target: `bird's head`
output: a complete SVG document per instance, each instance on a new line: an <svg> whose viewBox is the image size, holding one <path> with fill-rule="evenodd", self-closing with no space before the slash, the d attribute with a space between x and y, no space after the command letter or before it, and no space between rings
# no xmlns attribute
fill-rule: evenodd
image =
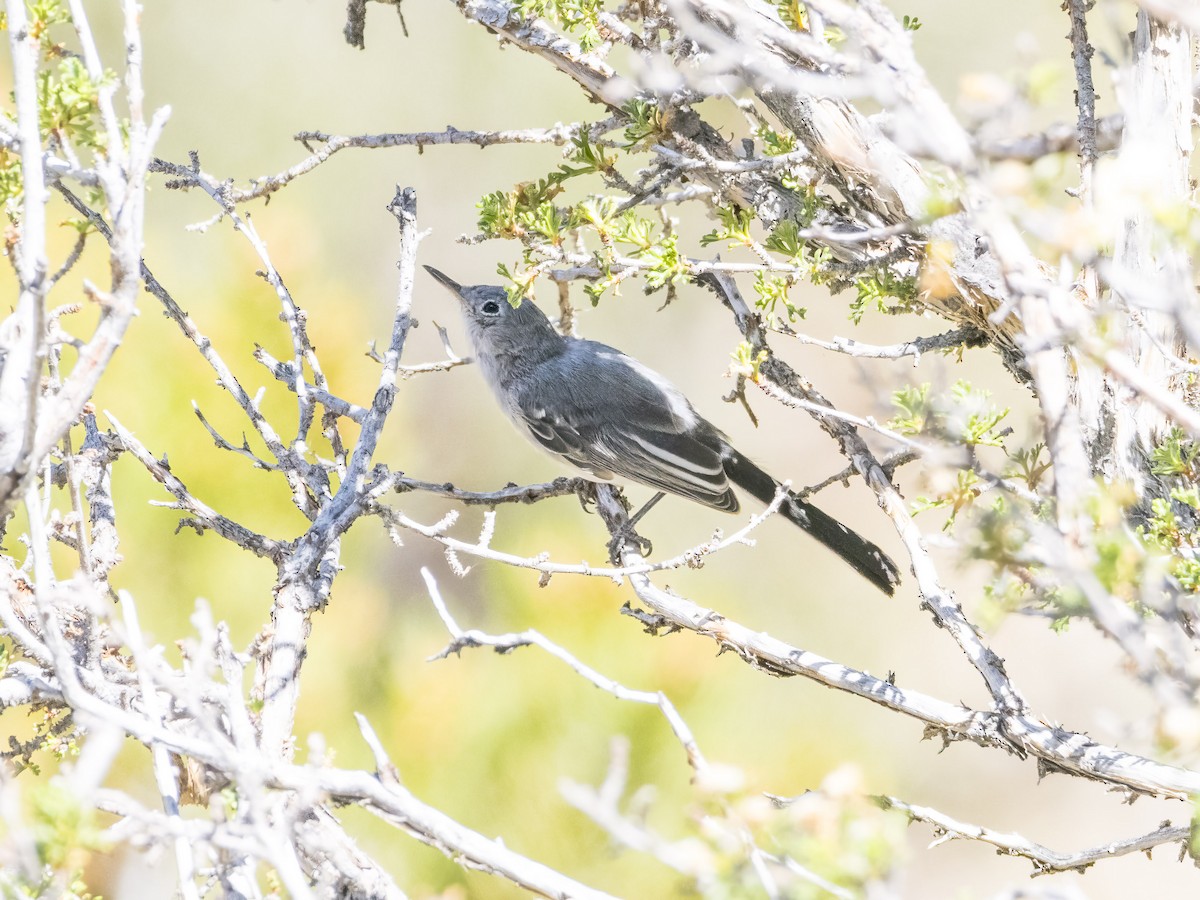
<svg viewBox="0 0 1200 900"><path fill-rule="evenodd" d="M457 297L476 353L522 351L549 339L556 344L562 340L547 318L536 305L528 301L512 306L503 287L491 285L462 285L435 268L425 265L425 269L440 283Z"/></svg>

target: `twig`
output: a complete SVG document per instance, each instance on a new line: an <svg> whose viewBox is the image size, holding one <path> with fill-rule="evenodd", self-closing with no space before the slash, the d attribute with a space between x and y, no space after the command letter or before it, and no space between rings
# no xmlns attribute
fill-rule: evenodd
<svg viewBox="0 0 1200 900"><path fill-rule="evenodd" d="M393 489L398 493L409 491L419 491L458 500L469 505L486 505L490 506L507 503L533 503L545 499L567 495L577 495L589 482L582 478L561 477L552 482L519 486L511 484L499 490L487 492L477 492L462 490L447 482L436 483L419 480L396 474L392 479Z"/></svg>
<svg viewBox="0 0 1200 900"><path fill-rule="evenodd" d="M14 249L19 294L13 321L18 324L9 330L4 367L0 372L0 515L6 516L11 504L24 493L25 483L40 462L32 457L39 414L41 372L45 356L45 281L48 269L46 245L46 193L43 176L37 89L37 39L30 34L24 0L7 0L8 30L13 67L13 93L16 105L16 125L20 138L22 189L21 212L21 238Z"/></svg>
<svg viewBox="0 0 1200 900"><path fill-rule="evenodd" d="M121 443L176 500L178 504L176 508L186 511L192 518L184 523L193 527L210 530L233 543L260 556L270 559L278 564L285 558L286 546L272 539L254 532L218 513L194 497L181 480L171 472L167 464L154 458L150 453L108 410L105 414L116 430Z"/></svg>
<svg viewBox="0 0 1200 900"><path fill-rule="evenodd" d="M1200 790L1200 773L1163 764L1095 742L1087 736L1051 726L1029 714L1009 709L982 711L950 703L841 664L739 624L714 611L656 586L645 573L630 574L632 588L651 613L639 616L649 629L682 628L712 639L723 649L734 651L750 665L777 676L798 675L863 698L926 723L926 736L967 741L1041 759L1046 770L1075 774L1144 793L1183 799ZM600 485L597 491L598 511L613 535L620 534L628 515L610 486ZM641 558L637 549L626 543L621 559L627 567L635 567Z"/></svg>
<svg viewBox="0 0 1200 900"><path fill-rule="evenodd" d="M649 854L664 865L694 880L701 893L717 876L707 856L694 852L687 842L670 842L642 823L633 820L621 812L618 803L624 791L628 773L628 742L621 740L613 740L608 771L600 789L565 779L559 779L559 792L568 803L589 817L608 835L626 848Z"/></svg>
<svg viewBox="0 0 1200 900"><path fill-rule="evenodd" d="M381 505L375 506L375 511L389 527L389 533L396 542L395 528L402 528L417 532L442 544L449 554L464 553L513 566L532 569L541 573L543 586L553 575L581 575L611 579L617 583L632 575L689 567L698 568L711 555L736 544L749 543L748 535L776 512L787 495L784 484L765 510L749 519L746 525L728 536L715 535L710 541L692 547L673 557L655 562L640 561L636 564L617 567L593 566L587 563L571 564L552 562L545 553L535 557L525 557L494 550L485 539L472 543L447 536L444 532L458 517L453 513L433 525L420 524L397 510ZM487 498L476 502L493 503L493 499Z"/></svg>
<svg viewBox="0 0 1200 900"><path fill-rule="evenodd" d="M1087 12L1094 6L1094 0L1066 0L1065 6L1070 20L1070 42L1077 87L1075 100L1078 111L1077 128L1077 139L1085 192L1090 194L1093 169L1098 156L1095 105L1095 91L1093 83L1091 61L1094 51L1089 41L1086 18Z"/></svg>
<svg viewBox="0 0 1200 900"><path fill-rule="evenodd" d="M797 332L787 331L786 336L806 345L817 346L827 350L858 358L898 359L909 356L914 357L914 365L918 364L922 355L928 352L946 352L965 347L984 347L989 339L987 334L973 326L967 326L937 335L917 338L897 344L883 346L867 344L848 338L836 337L831 341L823 341Z"/></svg>
<svg viewBox="0 0 1200 900"><path fill-rule="evenodd" d="M655 706L659 709L686 753L689 764L698 773L702 773L708 765L700 750L693 734L675 707L662 691L644 691L627 688L583 663L563 648L532 628L520 633L493 635L474 629L464 631L453 618L445 604L435 580L427 568L422 567L421 572L434 607L453 638L451 642L429 660L443 659L452 654L459 655L463 649L475 647L490 647L499 653L507 653L522 646L536 646L561 661L583 678L618 699Z"/></svg>
<svg viewBox="0 0 1200 900"><path fill-rule="evenodd" d="M417 246L421 237L416 228L416 192L399 188L389 207L399 222L399 274L391 337L369 413L363 418L360 436L348 460L345 475L333 497L324 498L310 528L297 544L296 551L284 559L272 611L272 628L263 646L256 678L256 691L263 699L261 742L272 754L287 758L299 689L298 678L310 625L310 616L326 601L336 570L337 539L367 508L370 501L366 484L370 463L394 399L400 357L411 322L410 312Z"/></svg>
<svg viewBox="0 0 1200 900"><path fill-rule="evenodd" d="M373 773L324 768L316 770L290 765L283 766L271 780L294 790L318 789L331 793L343 801L356 800L376 815L401 827L412 836L452 857L460 864L506 878L524 889L541 896L572 898L580 900L614 900L610 895L584 885L505 847L502 842L487 839L420 801L402 786L394 776L395 769L366 718L358 714L357 720L379 768Z"/></svg>
<svg viewBox="0 0 1200 900"><path fill-rule="evenodd" d="M160 724L164 724L164 714L156 687L151 680L149 658L132 595L125 591L120 591L120 604L131 654L135 664L141 690L141 697L147 716ZM154 774L164 812L169 819L180 820L179 787L175 771L166 748L158 744L151 746ZM172 842L178 869L180 890L184 900L200 900L195 883L196 862L190 841L178 834Z"/></svg>
<svg viewBox="0 0 1200 900"><path fill-rule="evenodd" d="M1080 150L1080 133L1078 123L1071 125L1060 123L1039 133L1013 138L1006 138L984 142L979 147L980 156L994 160L1010 159L1023 162L1032 163L1048 155ZM1111 151L1118 146L1124 127L1124 118L1120 113L1094 119L1094 148L1097 153Z"/></svg>
<svg viewBox="0 0 1200 900"><path fill-rule="evenodd" d="M830 403L788 366L771 353L760 328L733 281L728 276L712 275L705 281L730 308L742 333L756 351L766 351L768 355L759 368L762 384L792 402L802 404L839 444L843 453L864 479L895 526L909 554L924 606L932 612L940 625L950 633L986 683L997 708L1023 712L1027 708L1024 699L1008 677L1001 659L985 645L977 629L969 622L952 594L943 587L920 530L914 523L905 503L876 459L845 415L835 410Z"/></svg>
<svg viewBox="0 0 1200 900"><path fill-rule="evenodd" d="M482 148L502 144L526 143L562 145L578 134L582 127L577 123L566 125L559 123L549 128L493 131L459 130L449 125L444 131L363 135L338 135L317 131L298 132L293 138L311 151L311 155L285 170L272 175L251 179L248 188L225 187L224 198L234 206L257 198L267 198L296 179L312 171L340 151L351 148L372 149L412 146L422 152L427 145L472 144ZM156 158L150 170L179 177L179 165ZM311 146L314 142L322 145L315 151Z"/></svg>
<svg viewBox="0 0 1200 900"><path fill-rule="evenodd" d="M1165 821L1155 830L1139 837L1124 839L1074 853L1062 853L1027 839L1018 834L997 832L985 827L961 822L931 808L908 803L893 797L878 796L874 799L885 809L898 809L908 814L909 818L932 826L938 836L931 846L955 839L980 841L996 847L1000 853L1027 858L1033 862L1035 875L1069 871L1082 871L1100 861L1138 852L1149 853L1153 848L1169 843L1187 843L1191 829L1187 826L1171 826L1170 821Z"/></svg>

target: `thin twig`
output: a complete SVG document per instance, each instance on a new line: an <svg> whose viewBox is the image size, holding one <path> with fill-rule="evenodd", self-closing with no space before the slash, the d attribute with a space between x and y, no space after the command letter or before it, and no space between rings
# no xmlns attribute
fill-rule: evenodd
<svg viewBox="0 0 1200 900"><path fill-rule="evenodd" d="M908 803L893 797L879 796L874 799L885 809L896 809L907 813L910 820L922 822L933 827L938 836L931 846L957 839L980 841L996 847L1003 854L1023 857L1032 861L1036 875L1068 871L1082 871L1098 862L1137 852L1149 853L1153 848L1166 844L1188 842L1190 835L1190 826L1171 826L1170 821L1165 821L1155 830L1139 837L1119 840L1101 846L1072 853L1059 852L1025 838L1019 834L998 832L985 827L962 822L931 808Z"/></svg>
<svg viewBox="0 0 1200 900"><path fill-rule="evenodd" d="M564 663L584 679L620 700L656 706L667 721L672 731L686 753L689 765L700 774L709 766L699 748L693 733L675 707L662 691L643 691L628 688L580 661L566 650L532 628L520 633L493 635L475 629L463 630L456 622L446 606L435 579L427 568L422 567L421 572L434 607L453 638L451 642L429 660L445 659L452 654L459 655L463 649L475 647L490 647L498 653L507 653L519 647L536 646Z"/></svg>

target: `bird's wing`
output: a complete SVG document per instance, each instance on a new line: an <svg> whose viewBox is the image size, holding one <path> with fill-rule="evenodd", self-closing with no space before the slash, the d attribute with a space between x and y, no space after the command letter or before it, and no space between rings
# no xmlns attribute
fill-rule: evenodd
<svg viewBox="0 0 1200 900"><path fill-rule="evenodd" d="M605 480L618 477L728 511L736 511L739 505L727 478L722 457L724 442L719 432L695 412L681 393L656 373L604 345L578 341L576 357L564 360L558 371L546 372L551 380L523 393L517 406L523 422L537 444Z"/></svg>

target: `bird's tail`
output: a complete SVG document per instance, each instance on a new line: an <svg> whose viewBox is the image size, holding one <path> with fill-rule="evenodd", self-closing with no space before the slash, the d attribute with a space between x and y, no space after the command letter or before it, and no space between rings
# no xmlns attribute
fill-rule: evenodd
<svg viewBox="0 0 1200 900"><path fill-rule="evenodd" d="M780 505L780 513L838 555L860 574L890 597L900 581L898 568L888 555L877 546L816 507L792 495ZM769 504L775 497L779 484L769 474L735 451L725 458L726 473L733 483L762 502Z"/></svg>

